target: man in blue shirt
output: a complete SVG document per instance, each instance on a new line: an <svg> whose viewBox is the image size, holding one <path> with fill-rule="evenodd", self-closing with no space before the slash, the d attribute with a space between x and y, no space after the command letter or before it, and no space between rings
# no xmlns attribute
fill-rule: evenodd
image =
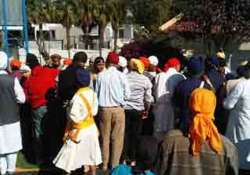
<svg viewBox="0 0 250 175"><path fill-rule="evenodd" d="M106 62L107 66L107 69L99 74L98 74L96 82L96 87L95 87L97 94L100 108L99 112L100 120L100 131L102 139L103 164L103 171L107 170L109 162L109 157L111 154L111 166L114 167L119 164L121 154L122 154L124 138L125 120L125 115L124 111L123 106L125 106L125 99L127 99L130 93L129 88L126 77L124 74L117 70L117 66L119 62L119 56L113 52L109 52ZM110 152L110 144L112 149Z"/></svg>

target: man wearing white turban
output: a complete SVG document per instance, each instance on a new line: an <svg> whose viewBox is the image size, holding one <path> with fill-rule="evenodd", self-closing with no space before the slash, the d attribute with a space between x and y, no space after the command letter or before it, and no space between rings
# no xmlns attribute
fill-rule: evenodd
<svg viewBox="0 0 250 175"><path fill-rule="evenodd" d="M159 62L157 57L155 56L150 56L149 58L148 56L149 64L150 62L148 70L144 72L144 75L148 77L153 84L154 84L154 81L157 74L156 71L157 67Z"/></svg>
<svg viewBox="0 0 250 175"><path fill-rule="evenodd" d="M18 103L25 103L25 95L21 86L18 80L9 76L6 70L8 63L8 58L6 53L0 51L0 105L0 162L0 174L13 173L15 170L17 155L18 151L22 149L22 143L21 136L20 123L18 107Z"/></svg>
<svg viewBox="0 0 250 175"><path fill-rule="evenodd" d="M128 62L126 58L122 56L119 56L119 60L118 67L119 65L119 70L125 74L129 73L128 72L128 67L127 69Z"/></svg>

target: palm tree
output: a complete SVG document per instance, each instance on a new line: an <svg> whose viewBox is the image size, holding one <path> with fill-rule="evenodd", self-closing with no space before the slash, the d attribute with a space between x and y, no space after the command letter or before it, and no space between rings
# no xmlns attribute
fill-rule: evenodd
<svg viewBox="0 0 250 175"><path fill-rule="evenodd" d="M127 9L125 0L111 0L110 3L110 11L111 17L110 19L112 27L114 31L114 49L116 52L117 48L117 43L119 28L120 28L122 24L124 24L127 12Z"/></svg>
<svg viewBox="0 0 250 175"><path fill-rule="evenodd" d="M107 25L110 21L110 18L109 5L108 1L98 0L97 12L95 18L96 21L98 26L99 42L99 53L101 57L102 55L102 49L104 45L104 32Z"/></svg>
<svg viewBox="0 0 250 175"><path fill-rule="evenodd" d="M78 24L82 29L82 30L85 35L85 49L88 49L89 43L90 40L89 35L93 27L96 26L95 15L96 17L97 9L98 5L97 0L72 0L75 4L77 7L75 13L76 11L77 16L79 16L79 19Z"/></svg>
<svg viewBox="0 0 250 175"><path fill-rule="evenodd" d="M49 59L49 55L47 51L46 50L44 42L44 38L42 30L42 24L46 22L50 22L54 20L56 17L56 10L51 1L49 0L42 0L44 1L38 0L27 0L27 10L29 22L34 24L38 24L39 26L39 36L37 39L37 43L40 54L44 57L45 61Z"/></svg>
<svg viewBox="0 0 250 175"><path fill-rule="evenodd" d="M72 46L71 47L70 30L72 27L72 25L76 24L77 18L76 13L75 15L75 10L77 7L75 3L71 0L67 0L61 1L62 0L58 0L54 2L55 5L57 10L57 14L58 18L57 17L57 22L59 22L65 27L66 31L66 39L67 41L66 48L68 51L68 56L70 59L70 50Z"/></svg>

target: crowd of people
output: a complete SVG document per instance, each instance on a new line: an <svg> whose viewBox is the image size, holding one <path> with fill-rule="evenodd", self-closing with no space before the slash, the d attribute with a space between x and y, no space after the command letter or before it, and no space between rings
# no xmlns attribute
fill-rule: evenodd
<svg viewBox="0 0 250 175"><path fill-rule="evenodd" d="M15 173L17 154L21 150L28 160L32 159L40 166L47 165L54 166L69 174L79 169L82 173L95 174L97 167L114 175L130 174L167 175L183 174L187 175L226 174L250 174L250 148L248 144L250 137L250 62L245 61L239 65L235 73L231 72L227 67L225 55L221 50L216 55L207 57L195 56L181 60L176 57L168 58L163 67L159 67L159 59L155 56L142 56L138 58L125 58L111 51L106 58L97 57L92 64L85 52L77 52L72 59L64 59L58 54L51 55L46 65L41 65L35 55L28 53L25 64L16 59L9 60L5 52L0 52L0 174Z"/></svg>

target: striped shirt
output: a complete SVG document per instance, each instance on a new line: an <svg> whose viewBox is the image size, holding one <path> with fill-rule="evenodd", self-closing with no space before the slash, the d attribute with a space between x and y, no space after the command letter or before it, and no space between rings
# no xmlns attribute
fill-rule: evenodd
<svg viewBox="0 0 250 175"><path fill-rule="evenodd" d="M152 84L149 79L145 76L134 71L132 71L126 75L129 84L130 92L131 92L130 96L127 100L125 109L130 110L134 109L140 111L146 110L145 109L144 104L147 103L151 103L153 102L152 89Z"/></svg>

